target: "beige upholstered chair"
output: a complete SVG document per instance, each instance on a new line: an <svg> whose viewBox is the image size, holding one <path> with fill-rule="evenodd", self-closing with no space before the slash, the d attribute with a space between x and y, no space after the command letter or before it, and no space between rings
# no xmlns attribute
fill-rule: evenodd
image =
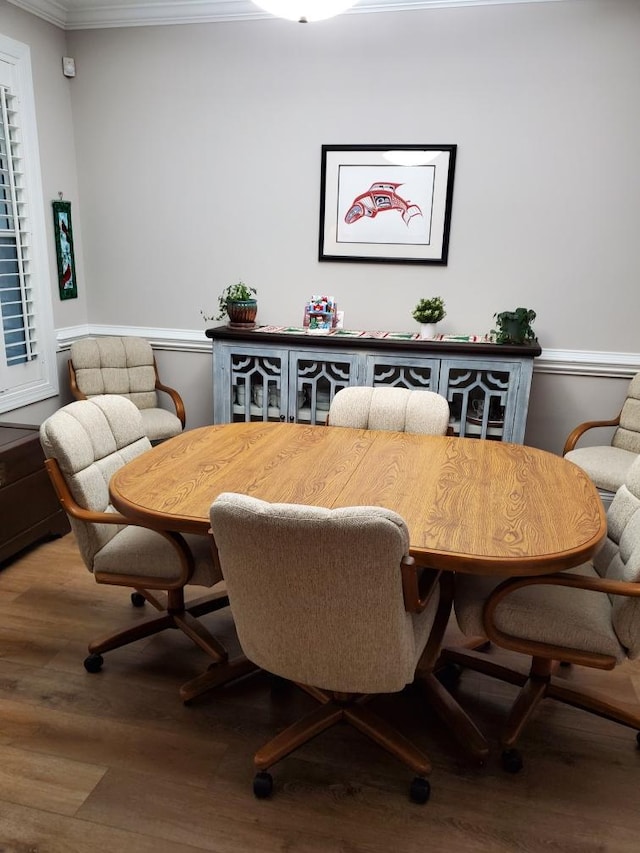
<svg viewBox="0 0 640 853"><path fill-rule="evenodd" d="M408 555L409 542L407 529L399 515L380 507L355 507L332 510L287 504L271 504L243 495L222 493L211 507L212 530L240 643L248 659L273 674L292 681L322 703L320 707L279 734L255 754L254 794L261 798L271 794L272 778L265 770L316 735L341 720L350 723L408 765L417 774L411 786L411 798L422 803L429 797L429 758L402 735L364 706L368 694L399 692L413 680L419 666L428 657L437 657L432 630L440 599L436 573L422 573L419 584L413 560Z"/></svg>
<svg viewBox="0 0 640 853"><path fill-rule="evenodd" d="M161 383L152 349L146 340L136 337L106 337L94 339L85 339L74 342L71 347L71 357L68 363L71 391L76 399L81 400L104 394L118 394L129 398L140 410L146 436L154 443L179 434L185 426L185 413L183 401L177 391ZM173 411L159 407L158 391L166 393L171 398Z"/></svg>
<svg viewBox="0 0 640 853"><path fill-rule="evenodd" d="M640 707L616 702L615 697L582 691L578 682L554 676L558 661L601 669L611 669L628 658L640 657L640 462L638 458L614 498L608 512L608 536L593 560L569 571L546 576L513 579L502 582L492 578L456 574L455 610L459 625L467 636L487 638L498 646L531 656L529 675L499 666L490 654L450 649L443 650L443 659L522 686L511 712L502 736L504 768L515 773L523 764L515 745L531 713L542 698L550 697L636 729L640 729Z"/></svg>
<svg viewBox="0 0 640 853"><path fill-rule="evenodd" d="M108 485L112 474L124 464L150 448L150 443L144 432L140 412L130 400L120 396L106 395L72 403L60 409L43 423L40 430L41 443L47 458L45 463L56 492L69 517L84 562L97 582L133 588L132 602L137 605L149 602L163 614L157 618L137 623L114 634L91 642L84 667L91 672L99 671L103 662L101 654L168 628L179 628L217 662L226 663L227 652L196 618L228 604L219 569L214 565L209 537L159 533L142 527L130 525L110 504ZM185 605L184 591L187 585L210 587L219 585L212 595ZM167 591L166 602L163 595L158 590Z"/></svg>
<svg viewBox="0 0 640 853"><path fill-rule="evenodd" d="M327 423L333 426L442 435L447 433L449 425L449 406L445 398L434 392L426 390L413 390L391 387L368 387L350 386L337 392L331 403Z"/></svg>
<svg viewBox="0 0 640 853"><path fill-rule="evenodd" d="M640 372L634 376L629 385L626 398L618 416L610 420L585 422L577 426L569 435L564 446L563 455L583 469L598 488L605 505L609 504L620 486L624 483L628 471L640 453ZM616 427L609 445L575 448L578 441L588 430L603 427Z"/></svg>

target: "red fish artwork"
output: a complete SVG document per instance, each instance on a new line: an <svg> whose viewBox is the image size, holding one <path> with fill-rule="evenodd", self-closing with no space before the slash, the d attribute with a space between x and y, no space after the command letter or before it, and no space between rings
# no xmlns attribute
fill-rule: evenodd
<svg viewBox="0 0 640 853"><path fill-rule="evenodd" d="M380 212L390 210L397 210L401 212L402 218L407 226L412 217L418 215L422 216L422 212L419 206L411 203L398 195L396 191L403 184L391 182L374 182L368 191L356 197L353 202L345 217L345 222L350 225L363 217L373 218Z"/></svg>

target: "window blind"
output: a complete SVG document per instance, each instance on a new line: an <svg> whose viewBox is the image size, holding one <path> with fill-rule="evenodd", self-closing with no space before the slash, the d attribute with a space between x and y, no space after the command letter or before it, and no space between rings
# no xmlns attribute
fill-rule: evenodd
<svg viewBox="0 0 640 853"><path fill-rule="evenodd" d="M30 248L24 182L17 100L8 87L0 85L0 311L2 323L4 353L7 367L25 363L37 358L37 346L35 308L30 275Z"/></svg>

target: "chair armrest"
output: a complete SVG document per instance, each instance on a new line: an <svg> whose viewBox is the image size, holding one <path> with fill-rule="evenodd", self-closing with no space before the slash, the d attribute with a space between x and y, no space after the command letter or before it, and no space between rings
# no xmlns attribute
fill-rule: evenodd
<svg viewBox="0 0 640 853"><path fill-rule="evenodd" d="M184 403L178 391L170 387L165 385L161 382L158 374L157 365L154 358L154 367L156 379L155 384L155 388L157 391L161 391L169 395L172 400L177 416L181 422L183 429L184 429L186 420Z"/></svg>
<svg viewBox="0 0 640 853"><path fill-rule="evenodd" d="M611 656L548 644L533 640L526 640L506 633L497 628L494 621L494 613L501 601L516 590L535 585L554 585L628 597L640 597L640 584L601 578L595 578L563 573L540 576L508 579L496 587L486 601L483 610L483 621L487 638L498 645L508 649L537 657L556 660L561 660L602 669L612 669L617 661Z"/></svg>
<svg viewBox="0 0 640 853"><path fill-rule="evenodd" d="M97 524L109 524L113 525L148 528L135 522L116 512L111 513L88 510L77 503L73 497L56 459L48 458L44 463L59 501L68 515L80 521ZM181 572L179 578L172 582L150 583L148 577L138 578L132 576L131 580L132 586L137 586L169 590L182 588L191 579L195 566L192 552L183 537L179 533L157 530L156 533L166 539L176 551L181 567Z"/></svg>
<svg viewBox="0 0 640 853"><path fill-rule="evenodd" d="M573 429L567 438L562 453L563 456L570 451L574 449L576 444L582 435L588 430L594 428L618 426L620 422L620 412L616 418L609 420L584 422Z"/></svg>
<svg viewBox="0 0 640 853"><path fill-rule="evenodd" d="M433 569L417 566L413 557L405 556L401 562L401 570L403 593L405 609L408 613L419 613L424 610L437 587L441 572Z"/></svg>
<svg viewBox="0 0 640 853"><path fill-rule="evenodd" d="M67 362L69 375L70 389L73 395L76 400L83 400L88 398L79 388L77 384L76 373L70 358Z"/></svg>

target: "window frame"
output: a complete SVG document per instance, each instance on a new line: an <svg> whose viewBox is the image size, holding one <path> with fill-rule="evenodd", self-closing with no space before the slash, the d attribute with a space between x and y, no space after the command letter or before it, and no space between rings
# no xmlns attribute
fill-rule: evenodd
<svg viewBox="0 0 640 853"><path fill-rule="evenodd" d="M23 196L27 218L27 228L29 244L29 281L35 316L33 337L36 342L36 358L24 364L6 366L4 352L4 336L0 327L0 346L2 350L2 362L0 366L0 415L59 394L50 271L46 236L45 209L42 186L30 48L25 44L0 34L0 61L10 66L11 76L10 90L17 103L19 120L21 167L24 177Z"/></svg>

